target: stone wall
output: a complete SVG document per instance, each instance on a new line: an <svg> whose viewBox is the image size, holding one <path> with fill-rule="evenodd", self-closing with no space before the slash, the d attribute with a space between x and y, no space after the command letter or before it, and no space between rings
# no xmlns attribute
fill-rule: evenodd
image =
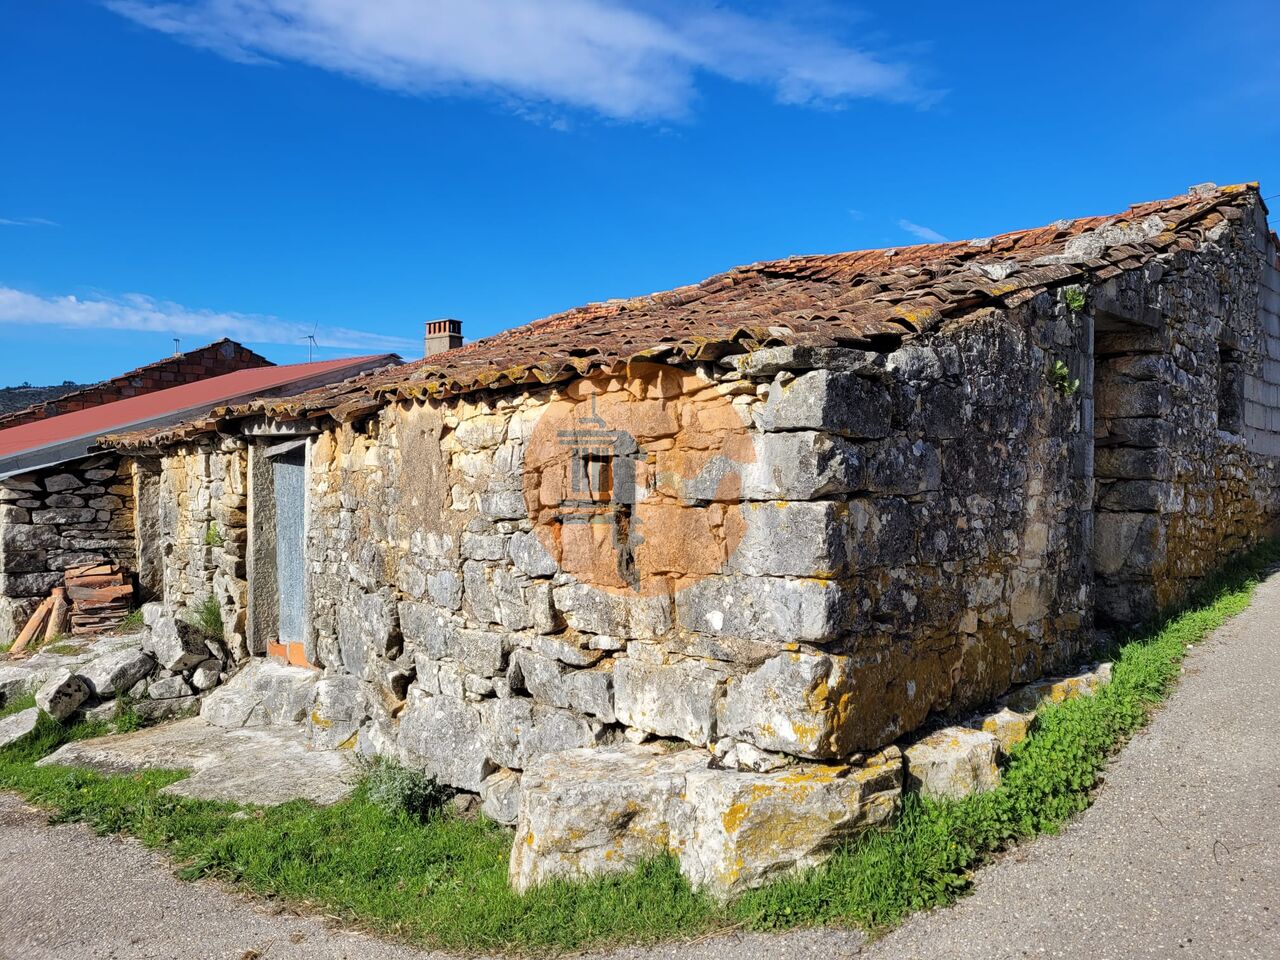
<svg viewBox="0 0 1280 960"><path fill-rule="evenodd" d="M575 384L392 405L357 423L329 427L307 441L308 662L324 669L338 727L468 790L511 783L528 762L546 751L660 737L724 750L739 742L779 756L827 760L881 747L938 715L955 715L1083 657L1091 643L1095 605L1107 619L1130 623L1180 599L1208 572L1264 534L1277 515L1274 439L1275 270L1258 253L1268 242L1261 217L1245 212L1196 253L1179 254L1078 289L1042 295L1009 312L974 315L888 354L829 348L774 348L685 369L649 365ZM180 607L217 595L232 635L243 637L246 587L245 444L223 441L169 452L160 472L166 600ZM555 446L590 418L632 444L580 469L617 491L624 475L641 492L605 525L566 520L576 468L557 457ZM266 521L252 534L259 548L270 547ZM212 524L225 544L207 541Z"/></svg>
<svg viewBox="0 0 1280 960"><path fill-rule="evenodd" d="M134 556L133 489L129 468L113 453L66 464L40 472L16 475L0 481L0 643L11 643L37 605L63 582L63 572L70 567L97 562L117 562L132 570Z"/></svg>
<svg viewBox="0 0 1280 960"><path fill-rule="evenodd" d="M481 799L487 815L519 829L511 870L516 886L620 868L660 848L678 854L687 876L721 891L761 883L768 874L819 860L841 836L892 817L905 773L896 741L973 709L1087 658L1097 638L1094 619L1131 624L1183 599L1209 572L1274 529L1280 510L1280 322L1274 253L1259 210L1227 208L1230 219L1200 248L1033 297L1008 310L977 312L889 352L793 345L678 367L643 362L576 382L392 404L348 424L244 422L245 441L214 437L135 464L140 559L144 536L159 552L166 606L179 610L216 596L236 658L271 650L276 585L276 496L305 518L305 636L282 654L320 672L274 671L306 678L306 703L297 705L314 746L391 755ZM275 484L273 458L296 458L305 447L305 494ZM907 782L922 782L927 766L919 744L907 748ZM601 819L592 847L577 825L583 814ZM994 776L995 733L981 735L987 772ZM776 858L760 857L761 837L782 838Z"/></svg>
<svg viewBox="0 0 1280 960"><path fill-rule="evenodd" d="M1235 220L1199 252L1180 254L1142 270L1127 272L1091 289L1088 300L1097 317L1097 531L1094 554L1097 572L1099 615L1107 622L1134 623L1184 600L1204 576L1275 528L1280 515L1280 340L1277 336L1274 251L1261 207L1246 211L1232 208L1225 212Z"/></svg>
<svg viewBox="0 0 1280 960"><path fill-rule="evenodd" d="M1086 656L1096 602L1107 619L1131 623L1183 598L1206 574L1262 536L1277 517L1276 466L1264 453L1273 407L1263 385L1270 374L1261 220L1236 220L1203 249L1109 277L1090 288L1045 294L1009 312L976 315L887 355L840 349L775 348L695 368L620 375L574 386L391 406L366 421L322 432L310 449L308 549L313 625L306 658L329 673L346 731L360 729L365 748L393 752L460 788L498 794L544 752L657 737L724 750L740 742L778 756L828 760L878 748L938 715L955 715ZM634 552L622 563L618 528L557 525L548 518L567 503L562 465L538 450L544 424L585 420L588 399L592 417L635 440L629 471L649 474L627 523Z"/></svg>
<svg viewBox="0 0 1280 960"><path fill-rule="evenodd" d="M527 764L546 752L658 737L721 748L739 740L774 754L828 760L881 746L924 722L931 711L958 712L1077 658L1089 641L1090 575L1088 560L1090 435L1080 428L1084 399L1052 388L1045 370L1058 357L1078 364L1087 351L1087 330L1057 301L1045 301L1016 321L992 314L890 355L841 350L774 349L699 369L607 378L571 388L392 406L365 423L324 432L311 443L308 540L314 631L307 658L328 672L346 731L360 727L365 748L391 752L463 789L506 796ZM546 514L565 502L556 463L529 463L545 424L594 394L601 418L633 435L653 482L634 512L642 537L633 559L639 582L622 583L610 544L601 565L566 525L556 542Z"/></svg>
<svg viewBox="0 0 1280 960"><path fill-rule="evenodd" d="M158 553L162 574L162 599L166 609L180 614L197 609L212 596L221 610L225 642L234 656L243 658L249 653L245 640L248 585L246 576L247 530L247 445L241 440L221 439L179 446L166 451L159 463L158 476L151 475L147 463L136 464L139 487L157 487L138 501L147 508L139 513L139 526L156 532L152 550Z"/></svg>

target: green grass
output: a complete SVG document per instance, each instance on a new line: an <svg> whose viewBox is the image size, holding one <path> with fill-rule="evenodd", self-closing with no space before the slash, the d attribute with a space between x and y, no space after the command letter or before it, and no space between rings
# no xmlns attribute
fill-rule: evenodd
<svg viewBox="0 0 1280 960"><path fill-rule="evenodd" d="M142 629L144 625L143 614L140 608L132 611L123 619L115 632L120 633L130 633L138 631Z"/></svg>
<svg viewBox="0 0 1280 960"><path fill-rule="evenodd" d="M104 732L100 722L63 729L44 716L33 737L0 752L0 784L52 809L59 820L84 822L101 832L126 832L173 855L184 878L214 877L419 944L465 950L546 951L697 936L729 927L768 930L814 924L855 925L874 932L887 929L915 910L949 903L966 890L973 867L1020 839L1057 829L1065 819L1084 808L1108 755L1141 725L1176 680L1184 650L1247 605L1261 569L1280 558L1280 549L1272 545L1232 567L1194 608L1118 646L1112 683L1095 695L1041 710L1029 739L1015 748L998 790L953 804L905 798L902 818L890 829L864 836L841 850L824 866L745 895L724 908L689 890L672 859L660 858L627 875L573 885L558 883L518 897L506 887L510 832L483 820L467 821L444 811L426 816L371 801L365 785L352 798L324 809L300 802L262 810L160 795L181 773L158 772L112 777L54 767L35 768L34 761L69 739Z"/></svg>
<svg viewBox="0 0 1280 960"><path fill-rule="evenodd" d="M35 706L35 698L34 694L25 694L8 700L0 708L0 719L10 716Z"/></svg>
<svg viewBox="0 0 1280 960"><path fill-rule="evenodd" d="M143 718L136 711L133 698L127 694L123 694L116 699L112 723L115 733L126 733L136 731L144 726Z"/></svg>
<svg viewBox="0 0 1280 960"><path fill-rule="evenodd" d="M221 640L224 635L224 629L221 608L216 598L208 595L201 604L190 611L188 622L206 636L215 639Z"/></svg>
<svg viewBox="0 0 1280 960"><path fill-rule="evenodd" d="M215 877L411 941L466 950L490 948L570 948L589 943L644 941L705 928L715 913L710 901L690 893L673 860L660 859L629 875L579 885L555 884L520 898L506 887L511 832L483 820L465 820L444 812L425 821L408 811L391 811L370 801L362 787L353 798L326 808L299 801L271 808L250 808L162 795L157 791L182 777L178 772L150 772L126 776L107 776L59 767L34 767L34 762L68 740L105 732L102 723L64 729L44 716L32 737L0 752L0 785L56 811L56 822L85 822L101 833L125 832L174 855L183 878Z"/></svg>

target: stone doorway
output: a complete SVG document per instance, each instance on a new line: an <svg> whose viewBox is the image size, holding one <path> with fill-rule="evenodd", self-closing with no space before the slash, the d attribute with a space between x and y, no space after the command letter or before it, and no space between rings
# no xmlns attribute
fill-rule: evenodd
<svg viewBox="0 0 1280 960"><path fill-rule="evenodd" d="M274 459L274 484L276 500L276 582L279 616L277 643L284 648L285 659L292 662L300 658L305 662L306 658L302 650L305 638L305 566L304 549L305 527L305 450L300 446Z"/></svg>
<svg viewBox="0 0 1280 960"><path fill-rule="evenodd" d="M140 601L146 602L165 599L164 573L166 553L171 550L171 543L167 533L176 526L175 505L164 494L160 461L155 458L137 457L133 464L133 478L135 513L134 531L137 577Z"/></svg>
<svg viewBox="0 0 1280 960"><path fill-rule="evenodd" d="M250 546L249 593L250 650L256 654L266 654L293 665L310 665L309 596L305 562L307 447L305 438L286 441L261 440L251 449Z"/></svg>
<svg viewBox="0 0 1280 960"><path fill-rule="evenodd" d="M1165 553L1163 514L1170 506L1173 494L1169 451L1170 365L1167 331L1162 324L1148 326L1099 311L1095 319L1094 446L1094 533L1093 556L1097 620L1102 626L1136 624L1155 614L1159 606L1153 583Z"/></svg>

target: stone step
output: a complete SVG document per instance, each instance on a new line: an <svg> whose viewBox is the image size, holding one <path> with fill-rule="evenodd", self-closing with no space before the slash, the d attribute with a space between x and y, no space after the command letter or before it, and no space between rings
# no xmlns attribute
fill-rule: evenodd
<svg viewBox="0 0 1280 960"><path fill-rule="evenodd" d="M316 688L321 676L315 669L286 665L270 659L254 659L226 683L206 696L202 705L200 715L207 723L224 728L300 725L307 717L315 700Z"/></svg>

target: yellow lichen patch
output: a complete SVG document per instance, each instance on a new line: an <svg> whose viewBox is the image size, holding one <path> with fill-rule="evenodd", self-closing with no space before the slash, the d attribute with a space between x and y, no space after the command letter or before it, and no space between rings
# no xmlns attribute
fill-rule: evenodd
<svg viewBox="0 0 1280 960"><path fill-rule="evenodd" d="M735 834L749 813L749 807L744 802L735 802L728 807L722 816L722 823L726 832L731 835Z"/></svg>
<svg viewBox="0 0 1280 960"><path fill-rule="evenodd" d="M353 750L358 742L359 732L357 729L346 739L339 744L337 749L341 751L349 750Z"/></svg>
<svg viewBox="0 0 1280 960"><path fill-rule="evenodd" d="M800 768L793 772L789 772L779 777L778 782L789 785L798 784L818 785L831 783L840 778L849 770L848 766L835 766L811 767Z"/></svg>

